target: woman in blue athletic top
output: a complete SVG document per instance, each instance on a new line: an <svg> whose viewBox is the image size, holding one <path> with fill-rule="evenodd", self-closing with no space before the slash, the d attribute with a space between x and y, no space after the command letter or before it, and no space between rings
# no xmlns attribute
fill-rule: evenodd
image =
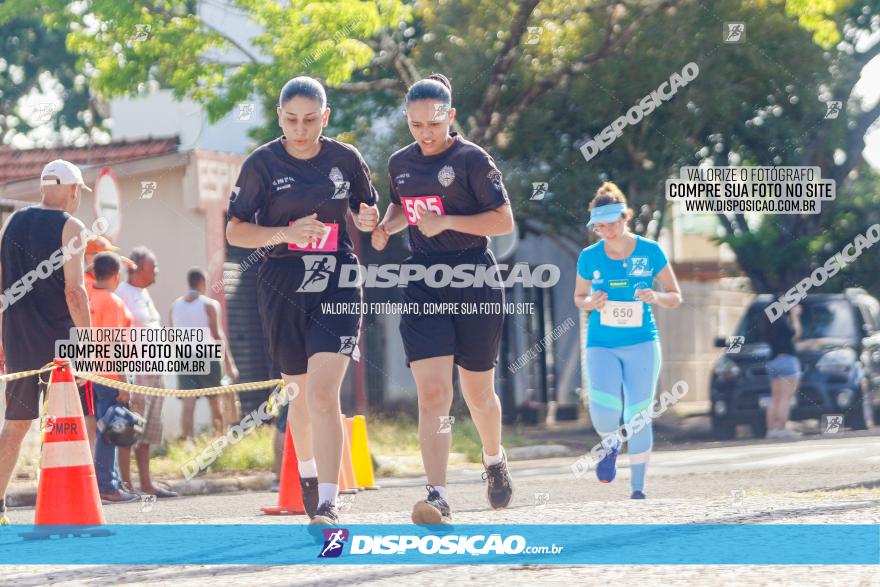
<svg viewBox="0 0 880 587"><path fill-rule="evenodd" d="M659 337L650 304L671 308L682 304L682 299L675 275L658 243L630 233L626 224L633 215L623 194L614 183L604 182L590 205L589 226L602 237L600 241L584 249L579 256L574 302L577 307L589 312L587 339L587 368L590 411L593 425L602 438L605 455L597 466L597 477L604 483L612 482L616 474L616 458L621 446L620 422L627 424L626 431L631 468L632 499L644 499L645 473L653 443L652 426L649 418L644 419L645 425L633 420L634 416L652 406L661 363ZM653 290L655 278L661 283L665 292Z"/></svg>

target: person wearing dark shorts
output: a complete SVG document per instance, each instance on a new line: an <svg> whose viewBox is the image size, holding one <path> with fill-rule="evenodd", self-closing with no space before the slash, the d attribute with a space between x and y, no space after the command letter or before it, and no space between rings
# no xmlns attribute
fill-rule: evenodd
<svg viewBox="0 0 880 587"><path fill-rule="evenodd" d="M210 361L209 372L204 374L178 373L178 384L181 390L190 390L220 387L225 372L233 382L240 376L222 325L220 303L207 296L207 274L201 268L195 267L188 271L187 276L188 292L173 302L169 323L172 327L205 328L209 330L207 337L208 342L223 344L223 366L218 360ZM235 397L227 394L214 394L207 397L211 413L214 435L221 434L225 425L230 423L224 417L224 403L229 402L235 403ZM194 415L197 397L182 399L182 434L185 439L194 436Z"/></svg>
<svg viewBox="0 0 880 587"><path fill-rule="evenodd" d="M411 280L403 291L403 304L416 304L419 312L402 314L400 326L408 366L414 362L435 357L453 356L453 363L468 371L483 372L493 370L496 365L503 327L504 288L488 285L481 287L457 287L453 286L435 287L423 280ZM434 268L439 273L446 266L473 266L475 275L486 274L497 269L495 258L489 249L451 254L414 254L405 262L424 266L428 276ZM462 308L464 303L484 312L477 313L431 312L432 308Z"/></svg>
<svg viewBox="0 0 880 587"><path fill-rule="evenodd" d="M483 444L484 479L488 480L488 501L495 510L507 507L512 496L512 485L501 440L501 408L494 387L494 376L503 324L504 291L498 275L495 259L488 247L489 237L513 232L513 215L501 174L492 158L480 147L449 130L456 114L451 105L451 85L443 75L435 74L414 84L406 95L406 116L415 142L391 155L389 165L391 202L371 241L376 250L384 249L390 236L407 228L412 255L405 263L425 269L425 279L408 281L402 300L417 311L402 313L400 328L408 364L412 370L418 388L420 445L427 476L428 498L417 503L411 516L415 524L448 523L451 518L446 487L446 477L451 438L448 416L453 396L453 365L457 365L463 394ZM449 279L450 272L464 277Z"/></svg>
<svg viewBox="0 0 880 587"><path fill-rule="evenodd" d="M323 87L311 77L297 77L287 82L281 92L277 114L284 136L258 147L244 162L229 202L227 236L231 245L267 251L257 277L257 301L270 356L292 394L288 419L297 454L305 506L313 524L336 524L336 502L342 454L343 431L340 416L340 389L349 361L361 358L358 343L362 312L329 313L327 306L339 302L358 305L362 299L361 287L339 283L343 266L358 263L347 227L349 216L360 231L371 232L378 223L377 197L366 162L353 146L321 136L330 116Z"/></svg>
<svg viewBox="0 0 880 587"><path fill-rule="evenodd" d="M86 233L83 223L72 216L77 210L81 201L80 187L86 188L79 168L67 161L55 160L45 166L41 175L41 204L19 210L12 214L3 228L0 238L0 271L3 295L0 325L2 332L2 349L0 355L8 374L41 368L55 358L55 341L69 339L72 327L90 327L89 303L84 283L84 253ZM5 420L0 437L0 524L5 520L5 493L19 455L21 444L34 419L38 418L41 394L45 391L35 376L7 382L5 393ZM87 434L94 436L94 419L86 416ZM83 411L87 413L92 403L86 400ZM48 372L42 376L48 380Z"/></svg>

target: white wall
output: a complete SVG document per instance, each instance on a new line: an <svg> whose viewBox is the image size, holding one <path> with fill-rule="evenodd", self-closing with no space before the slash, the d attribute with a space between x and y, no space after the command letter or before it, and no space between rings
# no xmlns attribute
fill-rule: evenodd
<svg viewBox="0 0 880 587"><path fill-rule="evenodd" d="M142 139L148 136L161 137L179 134L181 138L181 150L199 148L223 152L248 153L251 141L246 134L248 129L264 124L260 98L253 95L248 101L254 104L254 111L249 120L239 120L238 108L214 124L208 123L207 114L201 106L190 100L177 101L169 90L160 90L148 83L144 95L131 98L115 99L110 101L111 136L114 140L127 139ZM199 2L198 9L200 18L217 30L223 32L260 60L265 60L247 41L262 31L249 19L246 13L207 2ZM215 51L210 57L219 61L238 63L249 59L236 49L223 52ZM298 73L292 72L291 78Z"/></svg>
<svg viewBox="0 0 880 587"><path fill-rule="evenodd" d="M722 350L714 347L714 339L718 336L730 336L753 298L749 288L747 278L726 278L716 281L680 281L684 302L680 307L672 309L654 307L655 317L660 334L663 363L657 392L670 390L675 382L683 380L688 384L689 392L684 401L693 410L708 410L710 400L709 393L709 382L712 368Z"/></svg>
<svg viewBox="0 0 880 587"><path fill-rule="evenodd" d="M135 140L150 137L163 137L180 134L181 150L197 148L223 152L248 153L253 142L247 135L248 129L263 124L263 119L260 102L253 100L254 108L250 120L239 121L237 108L215 124L210 124L202 107L188 99L177 101L169 90L157 90L140 97L117 99L110 101L111 133L113 140ZM149 121L148 125L143 124L145 120Z"/></svg>

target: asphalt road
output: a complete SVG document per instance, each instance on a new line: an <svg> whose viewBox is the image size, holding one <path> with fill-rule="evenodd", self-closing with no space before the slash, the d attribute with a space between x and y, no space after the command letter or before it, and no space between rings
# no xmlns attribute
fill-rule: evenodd
<svg viewBox="0 0 880 587"><path fill-rule="evenodd" d="M645 501L629 501L629 472L625 456L614 484L599 484L591 472L578 480L571 472L572 458L512 463L516 494L509 510L493 512L486 505L485 487L479 466L462 466L450 472L450 500L455 521L462 523L542 524L606 524L711 523L736 524L783 523L880 524L880 436L849 433L845 435L820 435L793 442L737 443L716 447L657 451L651 461ZM334 585L351 584L390 585L405 580L408 585L441 585L473 581L486 582L488 577L506 584L607 584L609 580L670 585L763 584L817 584L822 577L852 585L880 585L877 566L755 566L739 567L663 566L585 566L521 565L505 567L435 565L431 566L319 567L217 565L163 566L21 566L3 566L0 584L29 585L64 584L149 584L169 581L198 585L221 581L266 585ZM276 503L277 493L257 492L180 498L165 501L104 506L107 523L146 523L305 524L305 517L275 517L259 515L259 507ZM343 523L408 523L411 506L424 495L422 478L383 480L381 490L361 493L345 500ZM20 508L10 512L13 523L32 524L33 508Z"/></svg>

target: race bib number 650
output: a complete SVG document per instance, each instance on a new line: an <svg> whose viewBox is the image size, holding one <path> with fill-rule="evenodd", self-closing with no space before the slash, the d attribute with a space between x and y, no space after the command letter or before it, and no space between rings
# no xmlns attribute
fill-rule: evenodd
<svg viewBox="0 0 880 587"><path fill-rule="evenodd" d="M414 196L402 197L401 199L405 212L408 224L411 225L416 225L423 214L429 211L440 216L445 215L442 199L437 195L430 195L426 196Z"/></svg>
<svg viewBox="0 0 880 587"><path fill-rule="evenodd" d="M642 326L643 320L643 302L618 302L606 301L604 308L600 312L600 324L605 326L618 327L638 327Z"/></svg>

